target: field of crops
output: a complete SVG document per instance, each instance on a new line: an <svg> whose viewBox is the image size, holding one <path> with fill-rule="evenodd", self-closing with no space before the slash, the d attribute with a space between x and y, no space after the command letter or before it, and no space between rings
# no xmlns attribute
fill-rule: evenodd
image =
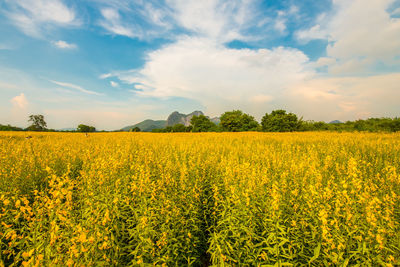
<svg viewBox="0 0 400 267"><path fill-rule="evenodd" d="M117 265L214 266L246 266L351 265L392 266L400 264L400 134L324 133L292 133L280 134L258 133L206 133L202 134L100 133L86 135L77 133L0 133L0 265L47 266L51 265L86 266Z"/></svg>

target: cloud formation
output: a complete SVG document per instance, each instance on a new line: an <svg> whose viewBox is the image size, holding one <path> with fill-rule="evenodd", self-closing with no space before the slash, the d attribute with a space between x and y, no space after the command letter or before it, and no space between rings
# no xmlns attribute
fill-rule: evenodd
<svg viewBox="0 0 400 267"><path fill-rule="evenodd" d="M370 0L367 5L364 0L335 0L333 3L335 12L329 15L324 15L319 17L315 25L308 29L297 32L297 37L302 41L308 41L314 39L325 39L331 43L327 47L327 57L335 59L338 64L329 65L329 70L334 74L359 74L371 72L371 70L376 64L383 63L389 66L400 66L400 59L395 57L400 55L400 18L394 18L388 11L389 6L395 2L394 0Z"/></svg>
<svg viewBox="0 0 400 267"><path fill-rule="evenodd" d="M8 9L3 11L12 22L15 25L26 34L35 37L40 37L46 29L55 25L58 26L66 26L79 24L79 22L76 18L75 11L67 6L60 0L5 0L9 4Z"/></svg>
<svg viewBox="0 0 400 267"><path fill-rule="evenodd" d="M114 1L94 0L103 6L100 11L102 15L99 25L103 27L109 34L126 36L131 38L148 39L159 37L173 39L177 36L177 32L185 32L190 35L194 34L200 37L214 39L225 43L234 40L247 40L254 39L254 36L250 36L244 33L250 29L261 29L265 28L265 23L259 23L264 18L259 9L261 0L232 0L228 1L220 0L209 0L205 1L187 0L145 1Z"/></svg>
<svg viewBox="0 0 400 267"><path fill-rule="evenodd" d="M95 95L104 95L104 94L97 92L85 89L78 85L73 84L69 83L62 82L51 80L49 81L60 86L65 87L70 89L74 89L78 91L86 94Z"/></svg>
<svg viewBox="0 0 400 267"><path fill-rule="evenodd" d="M116 35L120 35L130 37L138 37L142 35L137 32L135 33L132 29L132 25L127 25L123 22L119 13L118 10L110 8L105 8L101 10L101 13L104 19L100 23L100 25L106 29L109 32Z"/></svg>
<svg viewBox="0 0 400 267"><path fill-rule="evenodd" d="M338 119L344 121L348 120L363 119L373 116L378 117L386 116L391 117L399 116L398 105L398 100L400 96L399 84L400 80L400 73L376 75L368 77L333 77L329 78L315 77L293 86L287 92L284 97L286 104L295 110L299 110L305 118L316 120L333 120Z"/></svg>
<svg viewBox="0 0 400 267"><path fill-rule="evenodd" d="M167 97L178 96L197 100L209 108L212 112L217 114L227 108L248 107L254 103L259 103L269 101L293 84L298 82L313 74L313 70L308 70L307 66L308 58L301 51L294 49L279 47L271 50L267 49L252 50L248 49L230 49L208 39L186 37L177 42L147 54L147 62L143 68L126 72L115 72L104 76L117 76L121 81L135 85L135 89L140 89L137 94L155 97Z"/></svg>
<svg viewBox="0 0 400 267"><path fill-rule="evenodd" d="M10 100L12 104L16 107L20 109L26 109L28 105L28 101L23 92L19 95L14 97Z"/></svg>
<svg viewBox="0 0 400 267"><path fill-rule="evenodd" d="M392 1L372 0L368 7L360 0L350 1L334 0L335 13L319 15L316 20L317 24L306 30L297 32L297 38L303 42L315 39L327 39L330 43L327 48L327 55L313 62L300 50L287 47L278 47L270 49L230 49L224 44L232 40L247 40L243 30L254 25L254 21L246 15L252 10L256 1L248 1L243 6L241 1L233 1L221 6L222 1L214 1L196 2L171 0L167 2L173 10L174 18L180 25L191 32L187 35L181 35L176 41L146 55L146 62L142 68L123 71L115 71L102 75L102 78L116 77L125 83L134 85L134 94L161 98L182 97L198 101L207 108L207 112L217 115L228 109L241 108L259 117L267 111L276 108L287 108L311 118L319 119L330 118L335 119L358 118L376 114L382 114L383 96L390 97L388 92L395 94L396 83L400 84L400 75L389 76L373 75L368 78L359 75L364 73L377 61L381 60L387 63L393 62L393 55L399 54L400 48L398 28L398 20L390 17L387 8ZM278 12L278 16L273 20L273 27L281 33L286 31L286 18L297 15L299 10L295 5L286 10ZM329 78L323 77L318 70L325 66L329 71ZM381 38L372 43L369 28ZM378 105L373 104L373 95L382 101ZM375 19L368 19L373 9L376 15ZM348 76L348 80L341 77L344 72ZM318 106L322 111L314 113ZM363 23L356 23L361 17ZM385 37L393 42L387 43ZM365 88L362 93L359 88ZM396 113L388 112L390 116ZM315 108L312 112L309 107Z"/></svg>
<svg viewBox="0 0 400 267"><path fill-rule="evenodd" d="M183 0L173 0L168 1L169 5L173 10L173 18L179 25L201 37L217 40L221 42L228 42L237 39L247 39L241 32L245 29L255 25L256 23L255 19L257 16L256 1L233 0L231 1L211 0L207 1Z"/></svg>
<svg viewBox="0 0 400 267"><path fill-rule="evenodd" d="M110 85L115 88L119 86L119 84L118 83L114 81L110 81Z"/></svg>
<svg viewBox="0 0 400 267"><path fill-rule="evenodd" d="M54 43L52 44L59 48L64 49L76 49L77 47L77 45L72 43L69 43L65 41L61 40L57 41L53 41L52 43Z"/></svg>

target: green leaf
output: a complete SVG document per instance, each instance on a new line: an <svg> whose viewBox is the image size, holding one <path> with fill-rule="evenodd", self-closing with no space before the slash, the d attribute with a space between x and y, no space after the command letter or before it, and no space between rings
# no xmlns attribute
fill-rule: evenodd
<svg viewBox="0 0 400 267"><path fill-rule="evenodd" d="M318 243L318 245L314 250L314 256L310 259L309 264L316 260L319 256L321 247L321 243Z"/></svg>

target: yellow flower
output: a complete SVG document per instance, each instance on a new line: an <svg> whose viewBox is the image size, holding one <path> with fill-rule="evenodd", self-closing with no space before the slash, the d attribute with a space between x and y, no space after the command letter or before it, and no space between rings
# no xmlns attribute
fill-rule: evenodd
<svg viewBox="0 0 400 267"><path fill-rule="evenodd" d="M86 241L86 233L84 232L82 232L79 237L78 241L82 243Z"/></svg>

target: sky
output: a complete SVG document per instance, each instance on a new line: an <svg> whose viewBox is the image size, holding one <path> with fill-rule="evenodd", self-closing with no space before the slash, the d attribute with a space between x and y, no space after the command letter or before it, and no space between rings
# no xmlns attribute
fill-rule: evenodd
<svg viewBox="0 0 400 267"><path fill-rule="evenodd" d="M175 110L185 114L199 109L212 118L226 111L239 109L254 116L259 121L264 114L276 109L284 109L294 113L306 120L322 121L363 119L371 117L400 117L400 0L392 0L184 0L0 0L0 123L26 127L29 114L43 114L50 129L73 128L82 123L94 126L98 129L113 130L148 119L164 119Z"/></svg>

